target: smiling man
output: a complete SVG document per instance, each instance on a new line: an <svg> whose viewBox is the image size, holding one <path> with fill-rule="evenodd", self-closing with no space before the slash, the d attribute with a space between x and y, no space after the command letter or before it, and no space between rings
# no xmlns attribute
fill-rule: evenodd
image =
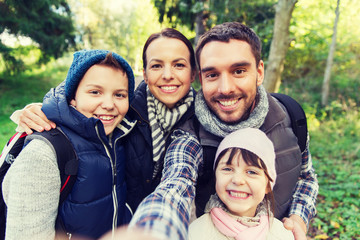
<svg viewBox="0 0 360 240"><path fill-rule="evenodd" d="M195 101L195 115L193 119L184 123L180 130L173 131L173 140L166 153L162 181L155 191L145 199L139 207L132 220L131 226L142 227L161 239L186 239L192 204L195 197L197 217L204 213L205 206L211 194L215 193L214 176L212 168L216 149L223 138L233 131L247 127L258 128L264 132L275 145L277 180L273 190L275 199L275 217L284 221L285 227L292 230L296 239L306 239L307 224L316 214L315 206L318 190L318 184L312 163L308 147L302 153L297 142L297 138L292 130L290 118L284 106L268 94L262 85L264 77L264 64L261 58L261 42L257 35L248 27L240 23L232 22L218 25L211 29L200 38L196 50L196 56L200 73L201 88L197 94Z"/></svg>

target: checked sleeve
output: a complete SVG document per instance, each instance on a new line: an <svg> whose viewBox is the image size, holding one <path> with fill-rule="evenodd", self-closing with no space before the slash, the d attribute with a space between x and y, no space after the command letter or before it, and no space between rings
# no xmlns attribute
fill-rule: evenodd
<svg viewBox="0 0 360 240"><path fill-rule="evenodd" d="M151 235L160 239L187 239L187 235L191 211L191 206L195 196L195 187L198 175L198 167L202 160L202 149L196 137L188 133L181 130L175 130L172 136L172 142L167 149L164 161L164 169L162 174L162 178L160 183L153 193L144 199L137 209L130 223L129 227L137 227L142 228Z"/></svg>
<svg viewBox="0 0 360 240"><path fill-rule="evenodd" d="M296 185L290 210L289 215L295 214L301 217L308 226L310 220L316 215L316 201L318 193L318 181L312 163L311 155L309 151L309 135L308 137L308 142L307 147L302 154L302 163L300 175L299 179Z"/></svg>

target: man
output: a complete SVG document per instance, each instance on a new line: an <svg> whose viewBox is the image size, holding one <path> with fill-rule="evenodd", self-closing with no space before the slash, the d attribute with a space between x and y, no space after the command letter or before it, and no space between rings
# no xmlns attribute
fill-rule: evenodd
<svg viewBox="0 0 360 240"><path fill-rule="evenodd" d="M258 128L265 132L274 144L276 155L276 166L278 178L274 190L275 201L276 205L275 216L280 219L284 219L284 226L293 231L295 239L306 239L307 224L316 214L315 204L318 191L318 185L308 148L301 154L296 138L291 128L290 118L284 107L267 93L262 85L264 77L264 64L261 58L261 44L257 35L249 28L239 23L234 22L217 25L202 36L196 48L196 55L200 72L201 88L196 97L195 104L195 118L191 121L186 122L182 128L173 132L172 141L166 153L162 180L157 189L144 200L138 208L131 222L130 227L139 227L150 231L152 235L161 239L186 239L188 226L190 221L191 208L195 195L196 186L196 210L198 215L202 213L209 197L214 191L212 165L216 149L223 137L237 129L248 127Z"/></svg>

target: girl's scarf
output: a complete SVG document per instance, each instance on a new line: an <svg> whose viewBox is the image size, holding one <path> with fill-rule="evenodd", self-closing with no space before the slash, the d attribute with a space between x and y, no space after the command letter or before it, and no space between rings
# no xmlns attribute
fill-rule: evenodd
<svg viewBox="0 0 360 240"><path fill-rule="evenodd" d="M246 120L233 124L226 123L219 119L208 107L204 98L202 90L200 89L197 94L195 98L195 113L199 121L204 128L209 132L217 136L224 137L230 133L236 130L249 127L254 128L259 128L264 122L269 109L269 105L266 90L261 84L257 89L257 102L255 107Z"/></svg>
<svg viewBox="0 0 360 240"><path fill-rule="evenodd" d="M153 161L157 163L154 170L153 177L155 177L158 172L161 163L158 163L161 156L165 149L166 138L172 129L179 120L186 112L190 107L194 99L193 94L193 90L191 87L188 94L182 99L171 109L167 108L167 106L163 103L154 97L147 86L147 103L149 120L151 128L153 149Z"/></svg>
<svg viewBox="0 0 360 240"><path fill-rule="evenodd" d="M269 217L265 215L258 217L258 221L254 222L253 221L251 225L244 221L238 221L226 212L220 208L213 208L210 213L212 221L217 229L224 235L228 237L232 237L238 240L252 239L261 240L265 240L268 232L269 232Z"/></svg>

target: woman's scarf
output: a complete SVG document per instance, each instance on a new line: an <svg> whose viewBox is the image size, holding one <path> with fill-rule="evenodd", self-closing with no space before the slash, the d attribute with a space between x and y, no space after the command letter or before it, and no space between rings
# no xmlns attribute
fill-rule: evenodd
<svg viewBox="0 0 360 240"><path fill-rule="evenodd" d="M176 104L173 108L169 109L166 105L154 97L147 86L147 101L148 113L152 136L153 152L153 161L157 163L165 149L166 138L174 126L187 111L190 107L194 99L193 94L193 90L191 87L188 94ZM154 170L153 177L155 177L160 167L161 163L155 164L155 168Z"/></svg>
<svg viewBox="0 0 360 240"><path fill-rule="evenodd" d="M195 113L199 121L204 128L209 132L217 136L224 137L230 133L240 129L249 127L254 128L259 128L264 122L269 109L269 105L268 101L267 94L264 87L261 84L257 89L257 95L258 100L254 109L246 120L233 124L226 123L219 119L208 107L204 98L202 90L199 90L195 98Z"/></svg>

